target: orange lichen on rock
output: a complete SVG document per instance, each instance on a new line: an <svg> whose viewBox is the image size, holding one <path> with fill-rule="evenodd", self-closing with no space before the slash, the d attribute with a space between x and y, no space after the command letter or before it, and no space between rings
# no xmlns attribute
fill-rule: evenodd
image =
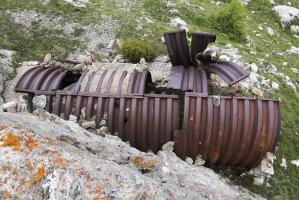
<svg viewBox="0 0 299 200"><path fill-rule="evenodd" d="M151 160L145 161L143 157L141 156L136 156L132 158L132 162L135 163L133 164L142 170L151 170L153 169L154 165L156 162L155 160Z"/></svg>
<svg viewBox="0 0 299 200"><path fill-rule="evenodd" d="M20 145L20 137L16 135L14 135L12 131L8 130L10 131L6 131L5 134L0 137L0 142L3 142L1 143L0 143L0 147L12 147L16 150L20 150L19 151L23 150L21 146Z"/></svg>
<svg viewBox="0 0 299 200"><path fill-rule="evenodd" d="M37 183L41 181L41 180L44 176L46 172L45 168L46 167L42 166L38 168L34 176L34 182Z"/></svg>
<svg viewBox="0 0 299 200"><path fill-rule="evenodd" d="M36 139L30 138L26 140L25 141L25 145L29 150L30 151L31 151L38 146L38 143Z"/></svg>

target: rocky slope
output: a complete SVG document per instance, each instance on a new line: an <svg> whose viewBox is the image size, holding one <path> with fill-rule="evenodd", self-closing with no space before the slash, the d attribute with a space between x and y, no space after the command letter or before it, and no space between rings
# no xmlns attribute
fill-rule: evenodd
<svg viewBox="0 0 299 200"><path fill-rule="evenodd" d="M264 199L243 188L230 184L210 169L200 166L191 165L179 159L172 151L172 144L170 143L164 146L164 150L155 155L151 153L143 153L131 147L114 136L109 136L104 137L96 135L83 129L73 122L60 119L43 111L36 111L36 116L25 114L0 113L0 199L123 199Z"/></svg>

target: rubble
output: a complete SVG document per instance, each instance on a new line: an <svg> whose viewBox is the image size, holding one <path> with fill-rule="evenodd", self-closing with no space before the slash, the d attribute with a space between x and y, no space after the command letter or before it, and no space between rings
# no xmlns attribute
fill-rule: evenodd
<svg viewBox="0 0 299 200"><path fill-rule="evenodd" d="M17 103L14 101L10 102L8 102L3 104L2 107L3 111L5 112L9 112L13 113L17 112Z"/></svg>
<svg viewBox="0 0 299 200"><path fill-rule="evenodd" d="M96 124L95 121L85 121L81 123L81 127L85 129L89 129L90 128L95 129L96 128Z"/></svg>

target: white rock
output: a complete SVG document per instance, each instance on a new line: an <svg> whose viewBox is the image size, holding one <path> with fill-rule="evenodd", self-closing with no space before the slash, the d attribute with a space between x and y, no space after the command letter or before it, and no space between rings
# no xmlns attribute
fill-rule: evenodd
<svg viewBox="0 0 299 200"><path fill-rule="evenodd" d="M250 87L250 84L246 81L242 81L238 83L241 90L247 91Z"/></svg>
<svg viewBox="0 0 299 200"><path fill-rule="evenodd" d="M185 29L186 31L188 30L187 23L183 20L180 18L178 17L170 20L172 21L170 22L173 27L181 29Z"/></svg>
<svg viewBox="0 0 299 200"><path fill-rule="evenodd" d="M45 65L46 65L50 62L51 58L51 53L50 55L49 53L45 55L44 59L42 64Z"/></svg>
<svg viewBox="0 0 299 200"><path fill-rule="evenodd" d="M254 181L253 184L257 186L262 186L264 183L265 177L261 176L256 176L258 177L254 177Z"/></svg>
<svg viewBox="0 0 299 200"><path fill-rule="evenodd" d="M282 158L282 160L280 164L280 166L284 168L285 169L287 169L287 163L285 158Z"/></svg>
<svg viewBox="0 0 299 200"><path fill-rule="evenodd" d="M77 123L77 117L73 115L70 115L69 117L69 121L73 121L73 122Z"/></svg>
<svg viewBox="0 0 299 200"><path fill-rule="evenodd" d="M267 28L267 33L271 36L275 35L274 34L274 30L270 27Z"/></svg>
<svg viewBox="0 0 299 200"><path fill-rule="evenodd" d="M271 89L278 90L279 88L279 84L273 81L272 82L271 87L273 88Z"/></svg>
<svg viewBox="0 0 299 200"><path fill-rule="evenodd" d="M185 161L189 164L191 164L189 165L193 164L193 159L189 157L186 157Z"/></svg>
<svg viewBox="0 0 299 200"><path fill-rule="evenodd" d="M275 1L273 0L269 0L270 4L275 5L276 5Z"/></svg>
<svg viewBox="0 0 299 200"><path fill-rule="evenodd" d="M39 96L35 96L33 99L33 104L35 108L39 108L44 109L46 107L47 99L45 95L41 95Z"/></svg>
<svg viewBox="0 0 299 200"><path fill-rule="evenodd" d="M143 65L148 63L146 62L145 58L141 58L139 62L139 64Z"/></svg>
<svg viewBox="0 0 299 200"><path fill-rule="evenodd" d="M170 142L172 141L168 142L162 146L162 150L165 151L169 152L173 152L174 148L174 142Z"/></svg>
<svg viewBox="0 0 299 200"><path fill-rule="evenodd" d="M3 111L8 112L12 112L13 113L17 112L17 103L14 101L10 102L8 102L2 105Z"/></svg>
<svg viewBox="0 0 299 200"><path fill-rule="evenodd" d="M219 58L219 60L224 61L230 61L231 60L229 56L225 55L221 55Z"/></svg>
<svg viewBox="0 0 299 200"><path fill-rule="evenodd" d="M250 66L250 71L255 72L253 73L257 73L259 68L258 67L255 63L254 63L250 64L249 68Z"/></svg>
<svg viewBox="0 0 299 200"><path fill-rule="evenodd" d="M288 62L283 62L283 66L287 66L288 64Z"/></svg>
<svg viewBox="0 0 299 200"><path fill-rule="evenodd" d="M299 69L295 68L290 68L293 72L298 74L299 73Z"/></svg>
<svg viewBox="0 0 299 200"><path fill-rule="evenodd" d="M81 123L81 127L85 129L92 128L92 129L96 128L96 124L95 121L86 121Z"/></svg>
<svg viewBox="0 0 299 200"><path fill-rule="evenodd" d="M299 47L292 46L289 50L286 51L287 54L289 54L297 56L299 59Z"/></svg>
<svg viewBox="0 0 299 200"><path fill-rule="evenodd" d="M196 158L194 165L199 166L201 166L205 164L205 159L204 161L201 155L198 155Z"/></svg>
<svg viewBox="0 0 299 200"><path fill-rule="evenodd" d="M82 8L86 8L89 3L90 3L89 0L62 0L74 6L75 7Z"/></svg>
<svg viewBox="0 0 299 200"><path fill-rule="evenodd" d="M299 33L299 26L297 25L293 25L290 27L290 31L293 33Z"/></svg>
<svg viewBox="0 0 299 200"><path fill-rule="evenodd" d="M165 55L161 55L157 57L156 57L154 61L157 62L168 63L170 60L169 56Z"/></svg>
<svg viewBox="0 0 299 200"><path fill-rule="evenodd" d="M255 73L251 72L249 76L249 78L250 82L254 84L257 83L258 83L258 77L259 75Z"/></svg>
<svg viewBox="0 0 299 200"><path fill-rule="evenodd" d="M296 89L296 86L291 82L287 82L286 84L293 89Z"/></svg>
<svg viewBox="0 0 299 200"><path fill-rule="evenodd" d="M263 92L259 89L257 87L253 87L251 90L252 93L257 96L262 97L263 97Z"/></svg>
<svg viewBox="0 0 299 200"><path fill-rule="evenodd" d="M297 167L299 167L299 160L295 160L291 161L291 163Z"/></svg>
<svg viewBox="0 0 299 200"><path fill-rule="evenodd" d="M289 24L291 24L292 21L299 18L299 9L297 9L297 8L284 5L278 5L273 8L274 11L279 15L281 24L284 28L285 27Z"/></svg>

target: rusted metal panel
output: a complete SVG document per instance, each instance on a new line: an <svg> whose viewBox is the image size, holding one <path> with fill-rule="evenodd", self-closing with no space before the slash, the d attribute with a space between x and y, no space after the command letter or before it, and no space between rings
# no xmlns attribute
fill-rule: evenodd
<svg viewBox="0 0 299 200"><path fill-rule="evenodd" d="M244 79L249 76L249 73L248 73L241 68L241 67L234 63L225 61L217 61L217 62L209 64L207 69L208 69L209 72L214 73L218 75L225 81L230 85L232 85Z"/></svg>
<svg viewBox="0 0 299 200"><path fill-rule="evenodd" d="M188 67L192 65L190 58L188 43L185 30L180 30L178 31L168 32L164 34L165 41L169 55L171 62L173 66L182 65L186 67Z"/></svg>
<svg viewBox="0 0 299 200"><path fill-rule="evenodd" d="M201 93L207 93L208 91L208 84L207 75L205 71L205 70L193 67L190 67L186 68L183 66L173 66L171 70L169 81L167 87L168 88L180 90L185 91L189 91Z"/></svg>
<svg viewBox="0 0 299 200"><path fill-rule="evenodd" d="M186 93L185 98L183 129L186 135L178 134L185 139L177 140L177 151L183 152L176 152L178 155L189 156L195 159L198 154L202 155L208 164L212 164L236 166L243 166L250 167L258 165L264 157L267 152L273 152L277 142L280 126L280 116L279 101L268 99L259 99L240 97L213 97L205 94L193 93Z"/></svg>
<svg viewBox="0 0 299 200"><path fill-rule="evenodd" d="M91 93L78 93L63 91L57 91L56 95L54 98L53 113L63 118L68 119L70 114L76 114L78 109L80 112L79 118L87 120L95 120L98 128L106 113L107 117L107 126L111 133L115 133L124 141L129 141L131 145L143 151L147 151L149 149L155 152L161 149L162 145L173 139L173 131L179 129L179 103L178 96L174 95L155 94L137 95L122 95L118 96L112 95L106 95ZM93 99L92 103L88 102L91 96ZM85 110L86 116L81 112L82 109ZM80 104L76 103L81 100Z"/></svg>
<svg viewBox="0 0 299 200"><path fill-rule="evenodd" d="M196 58L198 53L200 53L204 51L208 46L208 44L216 41L216 35L212 33L199 32L197 33L192 33L191 53L191 58L194 66L195 65L196 67L197 63Z"/></svg>

